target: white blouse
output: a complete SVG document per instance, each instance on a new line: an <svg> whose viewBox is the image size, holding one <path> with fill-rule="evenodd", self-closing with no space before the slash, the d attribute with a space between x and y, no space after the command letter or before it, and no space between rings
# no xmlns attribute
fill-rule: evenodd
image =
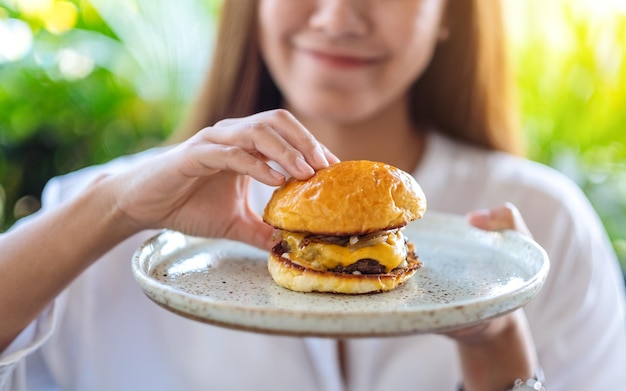
<svg viewBox="0 0 626 391"><path fill-rule="evenodd" d="M132 390L302 390L355 391L398 390L453 391L462 379L454 342L444 336L428 335L347 340L347 371L345 382L340 373L336 341L331 339L299 338L262 335L210 326L174 315L151 302L142 292L131 275L130 260L135 249L156 232L151 231L138 234L115 247L80 276L0 354L0 391L45 390L115 391ZM597 216L579 189L560 174L544 166L508 155L467 146L433 133L428 138L426 152L414 174L427 196L429 210L460 214L511 202L519 208L536 240L546 249L551 261L550 275L542 290L525 308L550 390L622 390L626 382L626 308L623 279L614 253ZM101 172L118 172L134 162L157 152L152 150L141 154L120 158L101 166L91 167L50 181L44 193L44 210L52 209L77 193ZM256 211L262 211L272 189L256 182L251 186L250 203Z"/></svg>

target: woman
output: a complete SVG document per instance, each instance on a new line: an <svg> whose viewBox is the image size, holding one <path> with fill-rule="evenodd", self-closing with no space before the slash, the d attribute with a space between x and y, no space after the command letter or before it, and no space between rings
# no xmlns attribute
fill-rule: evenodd
<svg viewBox="0 0 626 391"><path fill-rule="evenodd" d="M615 259L596 215L576 187L551 170L513 156L520 151L502 38L499 2L469 1L244 0L226 2L213 67L191 118L178 135L179 145L116 160L101 167L94 167L51 181L44 196L44 211L0 238L0 313L4 314L0 330L0 384L7 389L37 389L53 383L67 390L181 389L364 390L408 389L451 390L462 384L466 390L506 390L518 379L530 379L543 367L550 390L617 389L625 383L621 365L626 359L623 288ZM273 187L285 181L284 173L304 180L339 158L381 160L414 173L429 199L429 210L468 213L471 223L484 229L526 229L511 201L519 208L536 240L547 249L553 270L542 292L525 308L481 325L443 335L422 335L383 339L336 340L266 336L206 326L171 314L148 301L131 278L127 265L134 250L157 229L166 227L197 235L238 239L266 249L272 245L272 230L257 217ZM265 163L272 160L283 169L276 170Z"/></svg>

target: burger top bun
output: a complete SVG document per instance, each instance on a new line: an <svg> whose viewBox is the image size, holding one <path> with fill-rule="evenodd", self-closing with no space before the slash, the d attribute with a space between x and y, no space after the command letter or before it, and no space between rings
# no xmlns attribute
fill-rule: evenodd
<svg viewBox="0 0 626 391"><path fill-rule="evenodd" d="M310 179L303 181L291 178L282 186L275 190L265 209L263 218L265 222L279 229L295 232L305 232L323 235L341 236L366 233L402 227L411 221L422 217L426 209L426 200L422 189L411 175L395 167L382 163L362 160L340 162L318 171Z"/></svg>

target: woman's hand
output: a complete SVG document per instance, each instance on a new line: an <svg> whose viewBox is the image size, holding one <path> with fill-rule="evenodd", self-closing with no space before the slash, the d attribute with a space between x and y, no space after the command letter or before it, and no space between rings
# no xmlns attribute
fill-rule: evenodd
<svg viewBox="0 0 626 391"><path fill-rule="evenodd" d="M526 379L531 378L538 371L537 356L533 339L523 310L519 310L474 326L447 332L446 335L456 340L460 355L464 379L464 391L485 390L503 391L511 387L516 378ZM530 236L530 233L517 208L511 204L507 204L490 210L471 212L467 217L469 223L479 228L487 230L494 230L513 229Z"/></svg>
<svg viewBox="0 0 626 391"><path fill-rule="evenodd" d="M274 110L243 118L223 120L211 127L205 128L185 142L119 176L109 177L111 189L116 198L116 205L126 218L140 229L149 228L168 228L199 236L224 237L244 241L262 248L270 247L273 229L265 224L248 206L248 187L250 176L268 185L281 185L286 178L267 164L273 160L290 175L299 179L308 179L315 171L339 160L323 146L286 110Z"/></svg>
<svg viewBox="0 0 626 391"><path fill-rule="evenodd" d="M507 203L503 205L490 210L482 210L471 212L467 215L467 219L470 224L478 228L492 231L509 229L511 230L515 230L531 238L532 236L518 209L512 203Z"/></svg>

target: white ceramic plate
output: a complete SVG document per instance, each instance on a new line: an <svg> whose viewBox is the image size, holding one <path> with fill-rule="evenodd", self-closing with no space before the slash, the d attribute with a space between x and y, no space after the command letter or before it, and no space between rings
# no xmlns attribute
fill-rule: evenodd
<svg viewBox="0 0 626 391"><path fill-rule="evenodd" d="M426 217L407 226L404 233L416 244L417 253L424 266L406 283L392 292L361 295L351 295L293 292L275 285L267 270L267 253L241 243L226 240L189 237L177 232L165 231L149 240L135 252L132 262L132 270L137 281L147 296L163 307L182 316L220 326L274 334L331 337L366 337L442 331L473 324L516 309L524 305L539 291L548 274L549 262L544 250L533 241L513 231L487 232L470 227L462 217L430 212Z"/></svg>

